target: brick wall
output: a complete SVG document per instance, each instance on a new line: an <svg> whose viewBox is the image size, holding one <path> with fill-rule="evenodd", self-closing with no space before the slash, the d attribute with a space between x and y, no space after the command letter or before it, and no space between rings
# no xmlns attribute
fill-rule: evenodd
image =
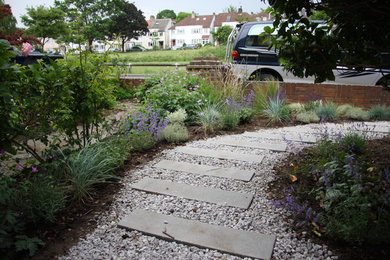
<svg viewBox="0 0 390 260"><path fill-rule="evenodd" d="M389 106L390 104L390 90L379 86L362 86L342 85L320 84L287 83L281 83L282 88L284 89L289 103L298 102L306 102L313 99L313 97L317 97L327 101L331 101L337 104L346 104L346 103L364 108L368 108L379 104Z"/></svg>
<svg viewBox="0 0 390 260"><path fill-rule="evenodd" d="M364 108L369 108L377 104L390 106L390 90L379 86L361 86L343 85L321 84L293 83L288 83L282 82L281 85L285 92L289 103L299 102L303 103L313 99L314 98L320 98L326 101L331 101L337 104L346 104L346 103ZM219 73L223 72L226 68L217 60L213 58L197 58L187 66L187 70L201 72L204 76L208 76L212 80L216 80ZM145 80L145 78L130 76L121 78L121 87L135 87L141 85Z"/></svg>

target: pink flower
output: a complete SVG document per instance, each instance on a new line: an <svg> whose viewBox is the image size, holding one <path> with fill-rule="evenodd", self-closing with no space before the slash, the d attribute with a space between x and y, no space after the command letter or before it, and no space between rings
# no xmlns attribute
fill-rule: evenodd
<svg viewBox="0 0 390 260"><path fill-rule="evenodd" d="M22 55L24 56L28 56L31 51L33 48L33 46L29 43L23 43L21 49Z"/></svg>
<svg viewBox="0 0 390 260"><path fill-rule="evenodd" d="M38 172L37 168L33 166L31 167L32 171L33 172L35 173Z"/></svg>
<svg viewBox="0 0 390 260"><path fill-rule="evenodd" d="M18 170L23 170L23 166L19 165L17 167Z"/></svg>
<svg viewBox="0 0 390 260"><path fill-rule="evenodd" d="M0 154L5 155L6 155L6 151L3 149L1 149L0 152Z"/></svg>

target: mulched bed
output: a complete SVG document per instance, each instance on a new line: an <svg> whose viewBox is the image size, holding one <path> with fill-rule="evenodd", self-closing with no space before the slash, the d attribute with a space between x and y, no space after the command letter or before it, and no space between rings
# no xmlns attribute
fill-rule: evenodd
<svg viewBox="0 0 390 260"><path fill-rule="evenodd" d="M112 183L99 187L95 192L93 201L83 205L74 203L70 205L60 214L58 223L39 227L35 227L30 230L30 235L39 237L47 244L33 257L23 257L26 259L52 259L67 253L69 248L76 244L80 238L85 238L87 234L93 231L97 225L96 215L109 209L111 204L115 201L115 196L123 186L119 183ZM247 131L254 131L259 129L290 126L298 125L299 123L293 122L285 124L268 124L267 118L258 118L249 124L239 126L235 131L217 131L213 134L205 136L202 129L198 127L189 127L190 134L190 138L189 142L219 135L223 135L238 134ZM118 171L118 176L125 176L129 171L142 166L152 160L163 150L173 148L178 145L185 145L183 144L173 144L162 142L155 147L148 151L141 153L132 153L127 159L122 167ZM362 249L351 249L334 245L331 247L342 255L344 251L349 250L359 252L356 255L360 257ZM283 189L283 184L281 181L280 185L276 185L273 187ZM363 258L343 258L346 259L365 259ZM383 148L383 158L386 154ZM387 158L390 158L389 153L387 153ZM313 236L313 240L318 239ZM353 254L349 253L347 255L351 256Z"/></svg>
<svg viewBox="0 0 390 260"><path fill-rule="evenodd" d="M380 259L390 259L390 243L386 246L380 246L364 245L355 247L330 241L324 237L320 238L312 232L312 228L307 225L297 225L298 220L291 223L291 228L295 230L298 236L304 236L319 244L327 244L331 250L337 254L340 258L339 259L353 260ZM306 148L298 154L290 154L285 160L274 167L276 178L275 180L269 183L268 192L269 190L269 197L273 199L280 199L285 197L283 191L292 186L291 185L290 174L292 174L294 166L304 164ZM367 154L371 155L364 160L375 161L379 168L390 167L390 138L387 138L372 140L368 142Z"/></svg>

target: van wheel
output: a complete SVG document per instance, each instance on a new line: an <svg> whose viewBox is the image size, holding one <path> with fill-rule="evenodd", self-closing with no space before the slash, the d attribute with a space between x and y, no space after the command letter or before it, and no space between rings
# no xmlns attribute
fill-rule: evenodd
<svg viewBox="0 0 390 260"><path fill-rule="evenodd" d="M258 81L278 81L279 79L272 74L268 73L262 73L258 71L251 75L249 79L251 80Z"/></svg>

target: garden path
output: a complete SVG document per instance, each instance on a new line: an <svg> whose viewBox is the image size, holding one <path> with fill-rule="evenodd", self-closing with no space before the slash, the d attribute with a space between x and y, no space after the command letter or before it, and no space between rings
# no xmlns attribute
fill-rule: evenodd
<svg viewBox="0 0 390 260"><path fill-rule="evenodd" d="M165 151L157 158L145 166L130 172L124 180L124 186L113 205L111 211L100 217L100 223L94 232L80 240L79 244L70 249L69 255L60 258L65 259L159 259L163 258L176 259L239 259L243 257L266 259L274 258L279 259L338 259L325 245L315 244L303 234L296 234L281 216L288 212L271 206L266 184L272 180L275 173L273 169L288 153L298 151L325 135L331 138L337 138L346 133L358 132L370 138L378 138L390 134L390 122L376 122L374 123L314 124L274 129L260 130L256 132L227 136L220 136L206 140L196 141L174 149Z"/></svg>

